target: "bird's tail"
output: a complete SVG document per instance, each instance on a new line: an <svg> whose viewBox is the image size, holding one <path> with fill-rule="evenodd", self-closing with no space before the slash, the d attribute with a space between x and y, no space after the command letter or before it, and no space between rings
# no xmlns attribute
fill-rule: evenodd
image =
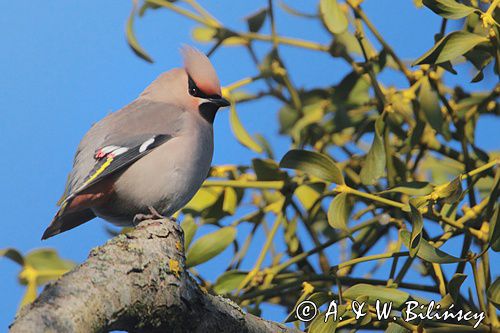
<svg viewBox="0 0 500 333"><path fill-rule="evenodd" d="M76 227L96 217L91 209L85 209L77 211L73 211L68 213L60 211L65 207L62 207L61 210L57 212L51 223L42 236L42 240L49 238L58 234Z"/></svg>

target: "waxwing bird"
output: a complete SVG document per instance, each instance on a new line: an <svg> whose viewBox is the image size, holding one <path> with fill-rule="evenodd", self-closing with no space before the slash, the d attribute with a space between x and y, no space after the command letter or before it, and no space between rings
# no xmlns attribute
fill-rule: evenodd
<svg viewBox="0 0 500 333"><path fill-rule="evenodd" d="M170 216L185 205L195 194L208 174L213 154L213 121L218 109L229 105L228 101L222 97L219 79L210 61L202 52L185 45L181 50L184 62L184 68L176 68L162 74L144 90L136 100L120 110L110 114L92 126L79 144L63 197L60 201L60 208L41 238L46 239L73 228L98 216L118 226L131 226L144 218Z"/></svg>

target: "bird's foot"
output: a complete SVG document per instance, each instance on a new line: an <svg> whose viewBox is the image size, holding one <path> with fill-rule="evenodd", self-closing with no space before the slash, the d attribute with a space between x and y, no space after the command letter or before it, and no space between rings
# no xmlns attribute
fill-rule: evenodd
<svg viewBox="0 0 500 333"><path fill-rule="evenodd" d="M148 214L144 214L140 213L135 215L133 219L133 223L135 227L136 226L141 222L147 220L163 219L167 219L167 217L160 214L154 207L150 206L149 205L148 209L150 213ZM171 218L175 223L176 219L172 217Z"/></svg>
<svg viewBox="0 0 500 333"><path fill-rule="evenodd" d="M136 226L143 221L148 220L154 219L154 216L151 214L136 214L133 219L133 223L135 227Z"/></svg>
<svg viewBox="0 0 500 333"><path fill-rule="evenodd" d="M165 219L168 218L164 216L159 213L154 207L150 206L148 208L153 218L160 219Z"/></svg>

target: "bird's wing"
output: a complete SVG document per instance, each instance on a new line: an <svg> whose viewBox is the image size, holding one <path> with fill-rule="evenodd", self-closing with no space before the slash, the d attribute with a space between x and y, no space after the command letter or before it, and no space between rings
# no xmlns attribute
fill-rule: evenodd
<svg viewBox="0 0 500 333"><path fill-rule="evenodd" d="M161 103L139 98L124 108L107 116L93 125L83 138L79 145L74 159L73 168L68 177L65 192L57 204L61 204L71 196L87 187L108 175L129 165L143 156L158 145L158 141L176 137L182 128L183 120L182 114L184 111L166 103ZM108 158L96 158L96 152L107 147L109 151L113 146L127 148L127 152L120 149L111 162ZM140 146L157 134L155 143L145 151L139 153ZM93 174L95 179L88 180ZM94 175L98 171L99 175Z"/></svg>
<svg viewBox="0 0 500 333"><path fill-rule="evenodd" d="M127 138L126 143L122 144L118 143L102 147L97 150L94 155L96 162L93 169L89 173L83 183L77 188L64 200L66 201L107 177L125 168L141 158L150 152L173 137L167 134L158 134L156 135L143 135L133 138Z"/></svg>

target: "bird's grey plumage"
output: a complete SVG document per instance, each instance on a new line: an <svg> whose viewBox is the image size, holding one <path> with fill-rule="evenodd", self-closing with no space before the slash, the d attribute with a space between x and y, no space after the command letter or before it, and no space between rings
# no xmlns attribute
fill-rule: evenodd
<svg viewBox="0 0 500 333"><path fill-rule="evenodd" d="M67 196L71 194L82 185L92 170L96 162L94 156L97 150L108 145L127 146L133 141L139 142L142 138L146 140L154 134L166 134L174 137L178 134L182 127L182 114L186 110L179 110L179 108L163 102L152 101L145 98L139 98L120 110L110 114L92 126L79 144L74 160L73 168L69 177L66 190Z"/></svg>
<svg viewBox="0 0 500 333"><path fill-rule="evenodd" d="M213 133L212 122L218 108L229 105L228 101L221 97L221 88L215 72L207 57L193 48L185 47L183 51L185 67L173 69L161 75L141 93L137 99L119 111L110 114L92 126L79 144L63 198L61 208L42 237L44 239L73 228L97 216L119 225L132 225L135 216L155 211L165 216L169 216L185 205L195 194L208 174L213 153Z"/></svg>
<svg viewBox="0 0 500 333"><path fill-rule="evenodd" d="M158 147L148 155L142 158L125 170L117 179L115 183L115 193L108 204L98 207L94 211L97 215L120 226L132 225L132 220L135 214L140 213L146 214L149 206L153 207L163 215L169 216L186 204L197 191L206 177L210 168L213 152L213 135L212 126L200 117L195 117L190 113L183 113L182 127L175 137Z"/></svg>

